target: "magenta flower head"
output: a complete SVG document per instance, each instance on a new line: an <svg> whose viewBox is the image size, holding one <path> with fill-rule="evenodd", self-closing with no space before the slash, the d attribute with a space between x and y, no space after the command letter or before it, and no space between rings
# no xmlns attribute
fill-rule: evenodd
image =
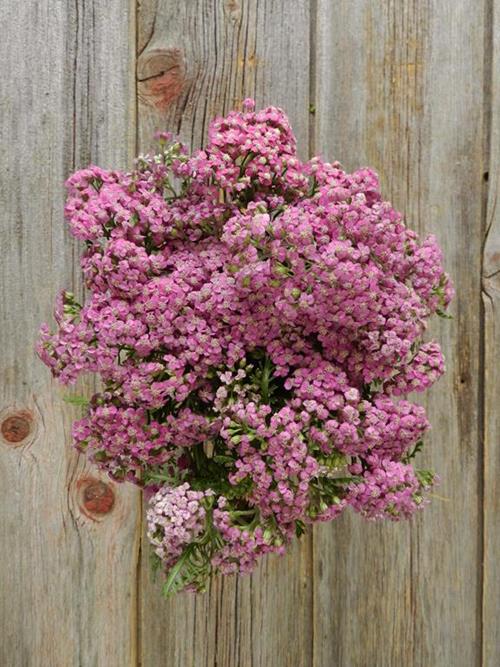
<svg viewBox="0 0 500 667"><path fill-rule="evenodd" d="M434 482L434 473L413 467L429 424L423 408L410 400L409 393L427 390L445 371L439 344L423 339L430 316L445 314L454 291L442 265L442 254L433 236L421 241L380 193L377 175L366 167L351 174L317 157L305 163L297 157L295 137L283 110L271 107L256 111L253 100L244 100L242 112L234 111L211 122L207 146L192 155L168 133L158 133L158 153L138 156L132 172L107 171L93 165L70 176L65 216L72 234L86 243L81 263L89 298L81 305L66 291L56 299L56 332L43 325L38 344L39 356L62 383L72 383L82 372L97 374L102 390L87 401L86 414L73 425L74 445L114 479L144 487L150 500L147 519L154 560L165 575L165 592L203 590L211 573L247 573L264 554L281 553L314 522L332 520L350 508L369 520L408 518L427 503L425 495Z"/></svg>

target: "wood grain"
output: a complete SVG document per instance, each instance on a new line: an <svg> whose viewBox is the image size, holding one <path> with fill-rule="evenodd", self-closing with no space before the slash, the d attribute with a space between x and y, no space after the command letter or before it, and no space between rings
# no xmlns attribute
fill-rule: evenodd
<svg viewBox="0 0 500 667"><path fill-rule="evenodd" d="M2 174L0 189L1 242L1 353L0 422L11 419L0 440L0 664L8 667L129 665L135 662L138 494L132 489L108 485L108 501L100 506L92 502L86 485L98 476L70 448L70 426L79 411L61 401L65 393L52 382L47 368L34 356L34 345L40 323L51 319L55 295L62 286L82 295L78 258L81 248L71 240L62 218L64 179L75 169L93 161L104 166L125 167L130 157L126 137L134 122L133 91L130 87L129 9L121 0L64 2L28 0L21 3L3 3L0 57L2 72L1 116ZM91 385L81 383L77 392L89 390ZM114 506L110 509L109 496L114 493Z"/></svg>
<svg viewBox="0 0 500 667"><path fill-rule="evenodd" d="M181 3L164 0L140 0L138 16L138 53L137 68L139 111L138 137L141 151L149 148L155 130L167 127L193 148L201 146L210 119L240 105L246 97L254 97L258 106L271 105L286 107L302 151L306 156L308 149L309 78L309 3L301 0L213 0L191 0Z"/></svg>
<svg viewBox="0 0 500 667"><path fill-rule="evenodd" d="M380 173L384 193L406 216L409 224L424 235L434 232L444 250L446 266L455 281L457 295L452 310L454 321L434 321L428 334L441 341L448 361L448 373L424 400L432 425L423 462L438 471L443 481L430 507L410 525L369 526L356 517L343 517L336 525L324 527L315 534L315 664L353 667L398 665L467 666L479 664L481 653L481 493L480 360L481 340L480 281L483 154L484 10L482 3L456 2L360 2L318 2L316 53L316 146L351 169L370 164Z"/></svg>
<svg viewBox="0 0 500 667"><path fill-rule="evenodd" d="M274 104L285 107L291 118L302 155L307 157L309 125L309 3L294 0L284 3L277 0L230 0L222 2L195 0L181 4L159 0L155 2L141 2L139 10L138 44L139 146L142 151L150 149L152 133L159 128L174 131L192 148L198 147L206 138L207 125L211 118L239 105L247 97L254 97L258 105ZM207 665L270 667L311 664L312 641L311 610L312 592L310 538L297 545L286 558L268 558L251 578L215 580L205 596L182 595L168 602L162 599L158 586L151 583L147 557L148 545L144 542L142 593L141 653L143 667Z"/></svg>
<svg viewBox="0 0 500 667"><path fill-rule="evenodd" d="M500 0L184 0L79 0L69 3L52 0L5 0L1 17L1 67L0 295L0 665L11 667L136 666L155 667L496 667L500 662L499 606L500 592L497 479L500 475L500 366ZM93 161L105 167L126 167L136 150L149 151L154 130L172 130L193 149L204 143L209 119L239 105L246 96L285 108L295 129L301 157L318 152L350 169L372 164L379 172L384 192L420 234L436 233L457 289L452 321L433 321L428 335L442 341L449 372L423 400L433 424L422 463L437 470L443 480L429 508L411 524L373 525L348 514L295 544L286 558L268 557L250 578L215 578L205 596L182 595L165 602L150 572L139 493L102 478L70 449L70 427L79 410L62 402L64 394L32 352L39 323L50 319L55 292L64 286L83 296L78 258L82 248L70 238L62 220L63 180L75 169ZM84 381L74 393L91 392L92 381Z"/></svg>
<svg viewBox="0 0 500 667"><path fill-rule="evenodd" d="M500 533L499 529L500 499L497 486L500 475L500 413L498 407L500 392L500 171L500 2L496 0L487 17L488 36L493 49L486 51L487 73L490 77L486 89L486 111L489 115L486 126L489 131L489 140L487 144L487 164L483 177L486 196L486 212L484 232L485 239L483 258L483 298L485 322L484 333L484 463L483 469L484 491L483 503L484 553L482 601L483 635L483 667L496 667L500 662L500 630L498 622L500 615Z"/></svg>

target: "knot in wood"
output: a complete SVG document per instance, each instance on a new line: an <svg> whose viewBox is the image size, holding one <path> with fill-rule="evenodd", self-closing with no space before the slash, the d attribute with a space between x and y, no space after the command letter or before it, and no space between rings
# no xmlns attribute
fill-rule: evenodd
<svg viewBox="0 0 500 667"><path fill-rule="evenodd" d="M27 438L31 431L33 416L27 411L20 411L6 417L1 424L1 432L4 439L6 442L14 444L19 444Z"/></svg>
<svg viewBox="0 0 500 667"><path fill-rule="evenodd" d="M90 514L101 515L109 513L113 509L115 498L114 493L111 487L107 484L99 480L91 479L85 481L82 491L82 501L85 511Z"/></svg>
<svg viewBox="0 0 500 667"><path fill-rule="evenodd" d="M146 50L139 58L137 68L138 90L140 99L147 104L163 110L170 106L182 93L186 80L184 60L182 50L175 48L169 49L154 49Z"/></svg>

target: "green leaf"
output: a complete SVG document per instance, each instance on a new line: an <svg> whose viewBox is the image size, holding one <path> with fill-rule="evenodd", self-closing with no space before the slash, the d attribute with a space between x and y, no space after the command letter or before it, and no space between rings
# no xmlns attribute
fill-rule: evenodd
<svg viewBox="0 0 500 667"><path fill-rule="evenodd" d="M234 460L231 456L221 455L218 454L213 457L213 461L217 463L225 464L226 463L232 463L235 461Z"/></svg>
<svg viewBox="0 0 500 667"><path fill-rule="evenodd" d="M330 478L330 480L332 484L344 484L355 483L359 483L364 480L361 476L357 476L353 475L352 476L340 477L334 477Z"/></svg>
<svg viewBox="0 0 500 667"><path fill-rule="evenodd" d="M444 319L453 319L453 316L447 313L441 309L437 309L436 312L436 314L440 317Z"/></svg>
<svg viewBox="0 0 500 667"><path fill-rule="evenodd" d="M167 597L182 588L185 582L182 576L182 570L187 563L193 550L193 545L191 544L186 548L181 556L174 566L170 570L167 578L163 586L163 593Z"/></svg>
<svg viewBox="0 0 500 667"><path fill-rule="evenodd" d="M75 395L77 396L69 396L63 397L63 400L67 403L77 406L88 406L90 402L89 399L85 398L86 397Z"/></svg>
<svg viewBox="0 0 500 667"><path fill-rule="evenodd" d="M426 488L430 487L434 484L435 474L433 471L427 470L415 470L415 474L422 487Z"/></svg>
<svg viewBox="0 0 500 667"><path fill-rule="evenodd" d="M296 520L295 525L295 531L297 538L300 538L305 532L305 524L304 522L300 520Z"/></svg>
<svg viewBox="0 0 500 667"><path fill-rule="evenodd" d="M415 444L414 448L403 457L402 460L403 463L407 463L416 456L416 454L420 452L423 448L424 444L422 440L420 440Z"/></svg>

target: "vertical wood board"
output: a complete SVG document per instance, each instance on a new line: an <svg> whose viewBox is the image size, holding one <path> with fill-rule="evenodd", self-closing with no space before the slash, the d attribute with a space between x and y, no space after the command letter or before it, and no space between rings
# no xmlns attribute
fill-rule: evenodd
<svg viewBox="0 0 500 667"><path fill-rule="evenodd" d="M427 338L440 340L448 362L448 373L423 399L432 425L421 466L436 469L442 479L429 508L409 524L368 526L357 517L343 517L336 526L323 526L314 542L315 584L316 665L336 664L351 667L369 665L473 665L480 661L481 489L478 471L481 464L480 394L480 282L483 151L484 4L464 2L326 2L318 3L315 95L316 117L315 146L330 159L339 159L349 170L371 164L380 174L383 194L406 215L407 223L423 236L434 233L444 251L446 267L453 277L458 292L451 311L455 320L432 322Z"/></svg>
<svg viewBox="0 0 500 667"><path fill-rule="evenodd" d="M126 167L129 157L126 136L134 122L133 95L130 85L129 8L118 0L73 3L29 0L25 2L8 2L2 7L0 57L2 72L1 116L2 176L0 187L1 246L1 382L0 420L4 426L0 444L0 665L35 667L109 664L109 655L121 666L135 662L138 492L109 483L116 500L110 514L90 517L81 510L84 491L90 480L102 478L71 450L70 425L80 412L62 401L65 391L51 381L49 370L35 357L34 346L40 322L51 321L55 294L63 287L83 296L78 258L83 247L72 241L63 221L64 181L73 170L93 162L106 166ZM82 393L92 390L92 383L82 381L76 391Z"/></svg>
<svg viewBox="0 0 500 667"><path fill-rule="evenodd" d="M485 94L485 111L488 115L486 127L489 131L488 141L486 146L488 162L483 177L486 194L483 264L484 344L484 440L483 477L484 489L483 504L483 545L484 551L482 601L483 638L483 667L496 667L500 662L500 632L498 620L500 616L500 533L499 529L500 497L498 490L498 480L500 476L500 413L499 409L500 385L500 144L500 3L495 0L487 17L487 34L490 40L487 44L486 57L487 73L490 78L486 83Z"/></svg>
<svg viewBox="0 0 500 667"><path fill-rule="evenodd" d="M213 117L238 107L246 97L253 97L259 107L271 104L285 108L293 124L301 156L307 157L309 126L309 3L296 0L284 3L279 0L229 0L222 2L195 0L181 4L161 0L141 3L138 18L138 59L137 66L139 113L139 150L150 150L152 133L157 129L174 131L192 148L198 148L206 139L208 124ZM267 558L252 577L214 579L206 595L183 594L169 601L162 600L159 583L151 583L147 554L149 548L145 540L143 550L141 653L144 667L198 665L232 665L262 667L311 664L312 650L311 603L312 592L310 538L305 538L285 558Z"/></svg>

